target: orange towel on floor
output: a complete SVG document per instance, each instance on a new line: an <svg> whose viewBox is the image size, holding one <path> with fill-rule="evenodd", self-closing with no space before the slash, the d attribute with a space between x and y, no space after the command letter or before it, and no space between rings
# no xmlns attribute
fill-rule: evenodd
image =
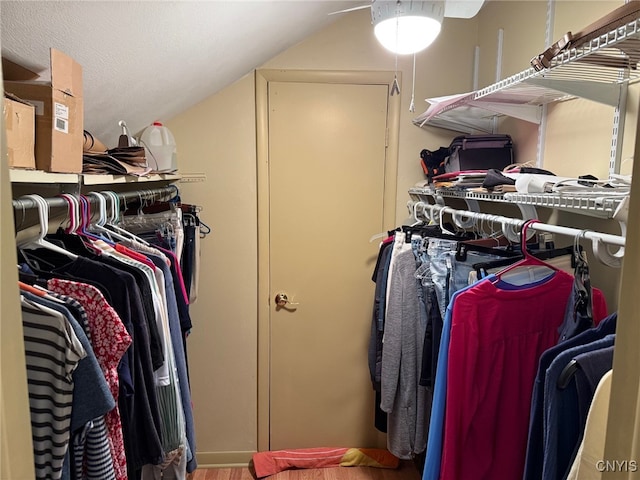
<svg viewBox="0 0 640 480"><path fill-rule="evenodd" d="M397 468L399 464L399 459L386 450L382 449L352 448L323 448L314 448L258 452L253 455L253 460L256 476L262 478L291 468L318 468L344 466L365 466L381 468Z"/></svg>

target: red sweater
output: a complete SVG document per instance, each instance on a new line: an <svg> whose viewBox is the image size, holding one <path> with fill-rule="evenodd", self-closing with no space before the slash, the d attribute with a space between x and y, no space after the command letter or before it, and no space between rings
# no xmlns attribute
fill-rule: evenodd
<svg viewBox="0 0 640 480"><path fill-rule="evenodd" d="M558 328L563 321L574 278L563 272L557 272L553 277L535 286L506 290L499 287L500 283L482 282L460 294L453 303L451 335L449 350L448 377L441 476L441 480L514 480L522 478L527 444L529 415L533 385L540 355L558 342Z"/></svg>

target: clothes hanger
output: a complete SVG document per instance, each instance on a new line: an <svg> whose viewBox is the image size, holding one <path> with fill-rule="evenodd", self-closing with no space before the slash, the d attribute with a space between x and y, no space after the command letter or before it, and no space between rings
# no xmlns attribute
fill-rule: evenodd
<svg viewBox="0 0 640 480"><path fill-rule="evenodd" d="M522 254L518 251L516 256L510 258L498 259L486 262L481 262L473 264L472 267L478 274L479 278L485 276L487 271L490 270L503 267L507 267L524 258ZM530 252L533 256L541 260L548 260L562 256L572 256L572 267L575 268L573 256L573 246L568 246L568 247Z"/></svg>
<svg viewBox="0 0 640 480"><path fill-rule="evenodd" d="M121 222L131 233L135 233L144 231L163 230L169 224L177 225L182 223L182 211L174 204L166 202L161 203L163 210L153 213L148 213L157 204L154 203L154 196L148 197L148 191L144 190L139 193L139 205L136 211L132 209L126 210Z"/></svg>
<svg viewBox="0 0 640 480"><path fill-rule="evenodd" d="M520 234L521 240L521 246L523 258L515 263L496 273L495 283L500 280L515 285L523 285L547 279L561 270L535 257L528 251L526 242L527 236L527 229L533 224L539 221L534 219L524 223Z"/></svg>
<svg viewBox="0 0 640 480"><path fill-rule="evenodd" d="M107 240L103 237L101 237L90 231L90 228L92 224L92 217L90 202L89 197L85 195L79 195L80 206L81 216L80 226L80 230L79 234L90 240L102 240L112 244L111 240Z"/></svg>
<svg viewBox="0 0 640 480"><path fill-rule="evenodd" d="M29 239L17 245L20 249L29 250L33 250L41 248L63 255L73 260L75 260L79 257L75 254L44 239L48 230L49 206L44 198L35 194L22 196L22 198L29 198L35 202L38 210L39 222L40 227L38 236L34 239Z"/></svg>
<svg viewBox="0 0 640 480"><path fill-rule="evenodd" d="M573 314L574 326L580 330L593 327L593 305L591 281L590 277L589 268L584 252L580 248L580 239L586 234L588 230L583 230L575 236L572 260L574 261L573 308Z"/></svg>
<svg viewBox="0 0 640 480"><path fill-rule="evenodd" d="M563 390L567 388L577 371L582 369L580 365L575 359L572 359L564 368L560 374L556 382L557 388Z"/></svg>
<svg viewBox="0 0 640 480"><path fill-rule="evenodd" d="M48 235L48 237L62 243L66 249L81 256L100 256L101 252L92 245L80 231L81 225L81 209L79 197L65 193L60 195L68 204L68 208L69 226L64 230L60 227L56 233Z"/></svg>
<svg viewBox="0 0 640 480"><path fill-rule="evenodd" d="M96 199L98 207L97 209L98 213L98 218L90 223L89 228L90 231L99 233L98 239L105 241L111 246L115 246L114 238L121 240L125 240L126 238L104 227L108 220L107 203L106 197L98 192L89 192L86 196Z"/></svg>
<svg viewBox="0 0 640 480"><path fill-rule="evenodd" d="M34 294L40 297L45 297L46 295L46 291L25 283L21 281L18 281L18 285L20 289L21 290L29 292Z"/></svg>
<svg viewBox="0 0 640 480"><path fill-rule="evenodd" d="M68 204L68 209L69 225L64 231L68 234L76 234L77 231L80 225L80 210L79 203L78 199L74 196L69 194L64 193L60 195Z"/></svg>
<svg viewBox="0 0 640 480"><path fill-rule="evenodd" d="M41 282L54 277L67 278L73 278L67 274L57 273L52 273L56 268L68 265L69 254L75 254L77 251L71 251L66 244L62 252L58 251L59 246L55 245L56 249L38 248L34 250L29 250L18 247L18 261L24 264L31 270L32 274L27 274L23 272L19 272L19 276L23 278L29 277L29 281L34 283ZM77 220L79 217L72 212L70 216ZM41 204L34 199L37 206ZM48 207L45 201L44 209ZM73 234L68 237L73 238ZM69 202L69 198L62 196L66 198Z"/></svg>
<svg viewBox="0 0 640 480"><path fill-rule="evenodd" d="M455 236L454 232L448 230L445 226L443 220L443 216L445 212L445 210L443 207L439 212L439 225L442 232L443 233L449 235Z"/></svg>
<svg viewBox="0 0 640 480"><path fill-rule="evenodd" d="M116 224L120 222L120 198L115 192L109 191L105 191L102 193L108 195L116 206L115 210L116 214L114 219L108 223L103 226L121 235L124 239L133 240L141 243L147 246L151 245L145 240L133 234L125 229L121 228Z"/></svg>
<svg viewBox="0 0 640 480"><path fill-rule="evenodd" d="M488 254L506 258L513 258L517 257L522 258L520 254L512 250L494 247L485 246L484 244L472 243L476 241L475 240L461 241L457 243L455 258L459 261L466 261L468 252L470 251Z"/></svg>
<svg viewBox="0 0 640 480"><path fill-rule="evenodd" d="M465 232L461 232L454 234L443 233L441 227L438 225L429 225L424 224L420 225L410 226L407 225L401 226L400 230L407 234L408 238L410 235L415 234L422 236L424 238L436 238L457 241L474 239L473 233ZM445 227L453 227L449 224L445 223ZM388 233L393 234L393 231Z"/></svg>
<svg viewBox="0 0 640 480"><path fill-rule="evenodd" d="M512 247L513 245L509 238L501 234L497 235L492 231L489 236L459 242L456 251L456 260L461 261L465 261L467 257L467 252L472 251L489 254L506 258L516 259L522 259L522 255ZM509 265L513 262L509 262L500 266ZM484 222L481 222L481 229L484 224ZM490 222L493 230L493 222Z"/></svg>
<svg viewBox="0 0 640 480"><path fill-rule="evenodd" d="M98 219L92 222L89 228L93 229L102 230L107 233L115 234L104 228L103 226L106 222L107 218L106 199L97 192L90 192L84 200L88 211L89 202L87 197L93 197L97 199L98 205ZM104 242L121 254L143 263L147 265L151 268L155 269L155 265L144 255L139 253L124 246L114 243L111 239L107 239L103 236L96 236L95 240ZM88 213L86 214L88 219L92 216ZM121 239L127 240L126 238L121 236Z"/></svg>

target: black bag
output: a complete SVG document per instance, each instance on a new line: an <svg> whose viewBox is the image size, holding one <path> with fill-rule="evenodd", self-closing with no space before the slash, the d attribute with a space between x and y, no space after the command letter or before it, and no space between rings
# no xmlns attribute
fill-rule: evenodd
<svg viewBox="0 0 640 480"><path fill-rule="evenodd" d="M449 155L445 162L445 172L453 172L471 170L486 170L493 169L502 170L507 166L513 164L513 146L511 136L504 134L487 134L483 135L465 135L459 136L453 139L449 147Z"/></svg>
<svg viewBox="0 0 640 480"><path fill-rule="evenodd" d="M441 147L435 151L424 149L420 152L421 164L424 173L430 181L435 176L445 173L445 161L449 154L449 147Z"/></svg>

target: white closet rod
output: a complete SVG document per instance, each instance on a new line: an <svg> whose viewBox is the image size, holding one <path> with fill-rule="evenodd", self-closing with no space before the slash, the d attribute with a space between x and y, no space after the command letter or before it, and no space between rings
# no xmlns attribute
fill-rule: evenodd
<svg viewBox="0 0 640 480"><path fill-rule="evenodd" d="M116 192L121 202L134 201L160 201L172 198L178 194L178 189L174 186L161 187L163 188L146 189L123 192ZM14 210L23 210L37 207L36 201L28 198L13 199L13 206ZM50 208L63 208L68 207L68 203L61 197L45 198ZM91 196L86 196L92 204L98 201Z"/></svg>
<svg viewBox="0 0 640 480"><path fill-rule="evenodd" d="M517 219L503 216L456 209L449 207L418 201L412 207L413 211L418 215L421 210L424 216L421 220L432 220L437 223L441 215L446 213L452 215L455 224L459 218L464 218L478 220L509 226L520 228L526 221L521 219ZM535 222L528 227L531 230L587 239L592 241L601 242L608 245L623 247L625 246L625 237L618 235L609 234L588 230L582 230L574 228L543 223L541 222Z"/></svg>

